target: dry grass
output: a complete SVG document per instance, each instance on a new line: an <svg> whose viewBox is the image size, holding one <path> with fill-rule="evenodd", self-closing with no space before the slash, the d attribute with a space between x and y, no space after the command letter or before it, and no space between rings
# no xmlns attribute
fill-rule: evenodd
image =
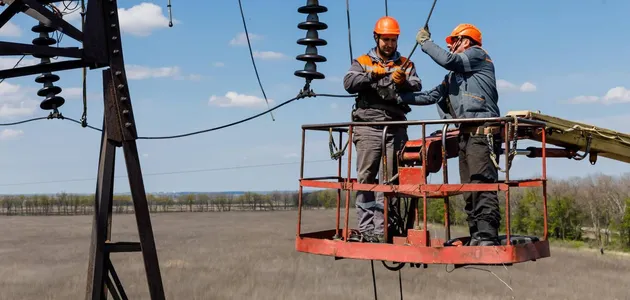
<svg viewBox="0 0 630 300"><path fill-rule="evenodd" d="M223 213L173 213L152 215L164 285L168 299L323 299L330 297L337 299L373 299L370 262L355 260L335 260L329 257L298 253L293 248L297 212L227 212ZM476 270L458 270L448 274L443 266L431 266L427 269L404 268L402 272L404 299L513 299L582 299L628 299L626 286L630 285L630 258L611 255L601 255L591 252L553 248L552 257L536 262L520 264L506 270L501 267L488 267L512 286L513 293L490 273ZM2 217L0 223L3 233L0 237L0 299L83 299L91 223L90 216L70 217ZM149 299L140 253L113 254L113 259L130 299ZM379 262L375 262L379 299L399 299L398 274L384 269ZM113 241L137 241L137 233L133 215L114 215ZM304 215L304 230L334 228L334 211L306 211Z"/></svg>

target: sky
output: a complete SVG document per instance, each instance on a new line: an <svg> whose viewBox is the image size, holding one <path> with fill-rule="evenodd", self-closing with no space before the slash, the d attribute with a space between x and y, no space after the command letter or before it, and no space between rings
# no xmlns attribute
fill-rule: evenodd
<svg viewBox="0 0 630 300"><path fill-rule="evenodd" d="M444 38L458 23L473 23L483 31L484 46L495 63L500 95L499 104L502 115L511 110L539 110L545 114L625 132L630 112L630 55L630 41L625 38L630 22L626 15L630 8L630 2L619 0L571 1L476 1L438 0L429 25L433 40L445 48ZM238 1L172 1L174 26L169 28L166 1L151 2L119 1L124 59L138 131L140 136L162 136L200 130L229 123L265 111L267 107L255 75L245 37ZM254 120L221 130L172 140L138 140L138 148L147 192L210 191L245 190L294 190L298 188L301 133L301 125L348 121L353 99L316 97L298 100L275 111ZM93 193L95 189L101 133L71 122L60 120L44 120L0 128L0 194L58 193ZM297 95L305 81L292 73L305 65L294 57L305 52L305 47L295 43L307 33L296 26L307 16L296 12L306 1L242 0L256 64L271 107ZM350 63L345 1L321 0L329 10L318 17L329 26L319 34L328 44L317 49L328 61L318 64L318 70L326 75L326 79L313 81L312 87L316 93L347 94L341 83ZM41 87L32 76L8 79L0 84L0 123L48 115L38 107L41 99L35 92ZM350 6L352 54L354 58L374 47L372 32L375 21L385 14L384 0L351 0ZM401 54L407 56L415 43L415 33L424 25L432 0L389 0L388 14L398 19L403 30L398 43ZM614 175L630 171L629 164L601 158L594 167L586 161L558 159L548 161L548 176L563 178L600 173ZM305 176L336 176L336 161L329 159L328 133L308 131L307 135ZM79 69L57 72L66 102L59 110L63 115L77 119L82 116L81 73ZM88 124L98 127L102 124L102 69L87 71ZM36 35L30 29L36 22L22 13L0 30L0 41L30 43ZM418 48L412 57L425 90L440 83L446 72ZM540 160L517 157L511 170L511 178L534 176L541 173ZM129 192L122 148L117 150L115 193ZM409 120L438 119L437 110L434 106L413 107ZM12 68L19 57L0 57L0 68ZM450 182L457 182L457 162L454 158L449 166ZM65 35L59 45L69 47L81 45ZM64 17L80 29L80 16L75 13ZM420 126L408 130L411 139L420 138ZM37 63L33 57L27 56L22 65ZM431 182L437 183L442 175L434 174ZM357 176L353 162L352 177ZM343 175L347 172L344 158Z"/></svg>

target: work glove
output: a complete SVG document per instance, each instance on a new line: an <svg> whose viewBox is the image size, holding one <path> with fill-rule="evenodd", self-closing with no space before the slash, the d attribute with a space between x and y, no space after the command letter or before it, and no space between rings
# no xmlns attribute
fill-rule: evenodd
<svg viewBox="0 0 630 300"><path fill-rule="evenodd" d="M387 74L386 70L382 67L381 66L377 66L371 71L370 76L372 80L376 81L386 76Z"/></svg>
<svg viewBox="0 0 630 300"><path fill-rule="evenodd" d="M406 73L401 69L397 69L392 75L392 79L396 85L401 86L406 80Z"/></svg>
<svg viewBox="0 0 630 300"><path fill-rule="evenodd" d="M416 38L417 43L421 45L428 40L430 40L431 36L428 26L423 28L417 33Z"/></svg>

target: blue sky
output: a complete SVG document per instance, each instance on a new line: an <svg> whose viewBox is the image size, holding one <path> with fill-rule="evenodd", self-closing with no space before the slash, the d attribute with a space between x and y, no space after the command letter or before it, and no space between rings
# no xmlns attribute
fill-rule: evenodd
<svg viewBox="0 0 630 300"><path fill-rule="evenodd" d="M485 48L494 60L500 85L500 106L502 115L511 110L540 110L546 114L628 132L623 126L630 115L630 57L622 54L630 51L630 42L625 38L630 22L626 17L630 5L629 1L473 1L439 0L430 22L433 39L444 47L444 37L459 23L473 23L483 31ZM172 8L175 26L169 29L166 2L119 1L125 59L139 135L146 136L177 134L221 125L264 111L266 107L251 64L237 1L195 1L195 5L175 0ZM275 123L269 115L224 130L173 140L138 140L147 192L294 189L298 187L299 163L300 139L300 125L305 124L348 121L352 98L306 98L274 111ZM100 133L67 121L45 120L0 129L0 193L52 193L61 191L87 193L94 192L98 160ZM263 86L273 105L295 96L305 82L292 74L304 65L294 57L306 49L295 42L306 34L296 26L307 17L296 10L307 1L265 1L243 0L243 7ZM319 35L329 43L318 51L329 59L317 66L328 78L315 81L312 86L315 92L345 94L341 80L349 66L349 58L345 1L319 1L330 10L319 16L330 27ZM0 86L0 122L8 122L48 114L40 108L34 76L6 80ZM353 55L357 57L374 46L371 33L375 21L384 14L384 0L350 0ZM415 33L424 24L432 0L389 0L389 14L398 19L403 29L398 49L406 57L414 44ZM601 158L596 165L562 159L549 162L549 175L555 177L580 176L598 172L616 174L630 171L630 165ZM320 161L306 165L306 176L334 175L337 162L329 160L327 133L308 133L306 161ZM60 110L64 115L78 119L81 115L81 70L57 72L66 102ZM102 87L101 70L90 70L88 74L88 123L99 128L102 123ZM30 43L36 35L29 29L36 24L29 16L20 15L0 31L2 40ZM426 90L439 83L446 72L418 49L412 57ZM538 162L519 157L512 169L512 177L527 177L541 172ZM128 192L122 152L118 149L115 192ZM436 119L435 107L415 107L408 119ZM189 170L219 169L262 164L287 164L277 166L194 172ZM19 57L2 57L1 68L11 68ZM457 162L453 160L449 169L453 181L457 178ZM69 37L63 37L62 46L77 46ZM410 138L420 138L419 128L409 130ZM68 20L78 26L78 15L67 15ZM27 57L23 63L32 63L32 57Z"/></svg>

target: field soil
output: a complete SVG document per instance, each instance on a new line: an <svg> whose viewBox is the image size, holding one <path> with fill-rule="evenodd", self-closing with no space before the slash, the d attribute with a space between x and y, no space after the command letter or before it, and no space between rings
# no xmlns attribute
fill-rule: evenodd
<svg viewBox="0 0 630 300"><path fill-rule="evenodd" d="M329 257L296 252L294 246L297 212L277 212L165 213L152 215L166 299L374 299L374 293L370 262L361 260L335 260ZM626 256L552 247L552 257L505 268L501 266L478 269L459 269L449 273L443 265L433 265L425 269L405 268L401 271L403 299L630 299L627 288L630 284L630 259ZM55 217L0 217L0 226L3 230L0 240L0 299L84 299L87 264L91 227L91 216ZM149 299L141 253L113 253L112 260L130 299ZM378 299L401 299L398 273L385 269L380 262L374 262ZM335 211L316 210L303 212L303 231L334 229ZM114 215L112 241L138 241L137 230L134 215ZM355 214L353 210L350 214L352 225ZM500 281L495 275L507 283L513 290Z"/></svg>

